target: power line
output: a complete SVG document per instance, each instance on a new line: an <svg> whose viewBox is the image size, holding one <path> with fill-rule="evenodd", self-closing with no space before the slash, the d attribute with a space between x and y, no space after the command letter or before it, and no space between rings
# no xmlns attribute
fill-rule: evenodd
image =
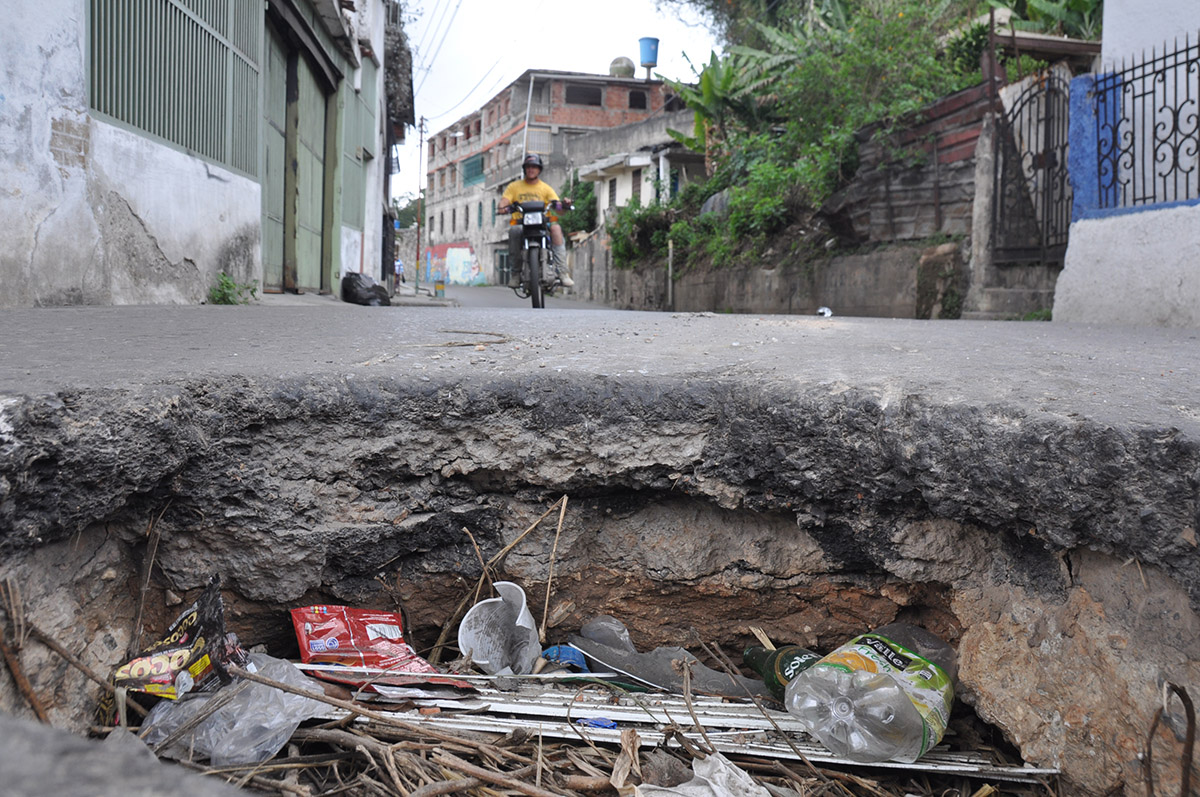
<svg viewBox="0 0 1200 797"><path fill-rule="evenodd" d="M430 120L437 119L450 114L467 102L475 91L492 73L505 57L501 56L487 71L480 79L467 93L460 101L456 103L448 110L439 114L425 117Z"/></svg>
<svg viewBox="0 0 1200 797"><path fill-rule="evenodd" d="M454 20L463 0L458 1L448 23L436 48L427 65L427 70L431 70L433 65L448 34L452 28ZM425 81L427 80L429 72L427 71L416 91L419 92Z"/></svg>
<svg viewBox="0 0 1200 797"><path fill-rule="evenodd" d="M427 38L431 32L435 32L434 38L436 39L436 31L440 25L441 19L444 18L446 10L449 8L449 0L445 0L447 1L439 7L441 9L435 9L435 13L440 10L441 13L437 22L424 28L420 39L417 46L419 52L423 48Z"/></svg>

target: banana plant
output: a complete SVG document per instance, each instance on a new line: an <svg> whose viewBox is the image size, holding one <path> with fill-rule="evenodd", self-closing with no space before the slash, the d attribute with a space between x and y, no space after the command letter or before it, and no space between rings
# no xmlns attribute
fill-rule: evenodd
<svg viewBox="0 0 1200 797"><path fill-rule="evenodd" d="M690 137L678 131L668 130L669 135L695 151L708 153L714 134L721 141L727 140L729 124L736 119L752 123L754 114L754 103L746 101L746 94L737 66L731 58L723 59L713 52L708 63L699 74L695 86L680 81L666 80L667 84L695 114L694 132Z"/></svg>
<svg viewBox="0 0 1200 797"><path fill-rule="evenodd" d="M1012 27L1021 30L1059 35L1088 40L1097 40L1100 36L1103 12L1103 0L1011 0L1007 3L1000 0L989 0L989 4L996 8L1010 9L1013 13Z"/></svg>

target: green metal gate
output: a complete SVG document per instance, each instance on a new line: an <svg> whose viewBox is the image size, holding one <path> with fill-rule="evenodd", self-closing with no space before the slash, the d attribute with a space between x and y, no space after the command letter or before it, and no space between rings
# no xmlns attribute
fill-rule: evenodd
<svg viewBox="0 0 1200 797"><path fill-rule="evenodd" d="M304 58L299 58L297 68L296 221L296 288L302 291L317 292L321 287L321 266L324 205L326 98L313 72Z"/></svg>
<svg viewBox="0 0 1200 797"><path fill-rule="evenodd" d="M286 150L286 118L287 54L277 34L271 29L268 36L265 71L264 147L262 255L264 291L282 291L284 284L284 263L285 209L284 197Z"/></svg>

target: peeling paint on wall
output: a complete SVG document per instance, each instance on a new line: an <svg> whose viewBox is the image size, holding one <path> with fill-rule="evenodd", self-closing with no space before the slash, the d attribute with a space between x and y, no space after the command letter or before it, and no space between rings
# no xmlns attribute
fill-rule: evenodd
<svg viewBox="0 0 1200 797"><path fill-rule="evenodd" d="M69 178L69 169L85 169L90 146L89 126L86 117L58 117L51 120L50 150L54 160L58 165L60 173L65 180Z"/></svg>
<svg viewBox="0 0 1200 797"><path fill-rule="evenodd" d="M173 264L164 253L157 239L125 197L115 191L109 191L96 211L103 244L105 261L109 264L114 303L198 303L204 298L206 287L193 259L185 258Z"/></svg>

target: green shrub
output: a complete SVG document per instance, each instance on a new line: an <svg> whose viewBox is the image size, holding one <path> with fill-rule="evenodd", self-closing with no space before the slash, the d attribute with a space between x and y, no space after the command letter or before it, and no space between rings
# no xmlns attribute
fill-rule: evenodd
<svg viewBox="0 0 1200 797"><path fill-rule="evenodd" d="M210 287L207 300L209 304L231 305L248 304L256 297L257 287L254 283L238 283L223 270L217 274L215 285Z"/></svg>
<svg viewBox="0 0 1200 797"><path fill-rule="evenodd" d="M597 207L594 187L594 183L585 181L578 181L577 172L559 194L564 197L573 199L573 209L560 214L560 224L564 234L579 231L589 231L595 228L597 215Z"/></svg>

